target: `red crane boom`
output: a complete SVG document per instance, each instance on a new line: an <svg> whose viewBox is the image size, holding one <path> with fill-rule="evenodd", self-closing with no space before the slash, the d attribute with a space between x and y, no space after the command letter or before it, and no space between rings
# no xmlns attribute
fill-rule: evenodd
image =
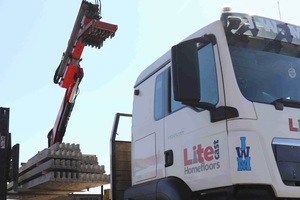
<svg viewBox="0 0 300 200"><path fill-rule="evenodd" d="M79 85L82 79L84 74L83 70L80 66L81 56L85 46L92 46L100 49L107 38L112 38L117 30L117 25L115 25L100 21L101 18L99 10L99 4L97 3L93 4L84 0L83 0L76 19L68 44L67 48L58 67L55 72L53 80L55 84L59 84L59 86L66 89L65 95L62 102L60 109L53 127L48 134L48 147L58 142L61 143L63 139L69 119L77 97Z"/></svg>

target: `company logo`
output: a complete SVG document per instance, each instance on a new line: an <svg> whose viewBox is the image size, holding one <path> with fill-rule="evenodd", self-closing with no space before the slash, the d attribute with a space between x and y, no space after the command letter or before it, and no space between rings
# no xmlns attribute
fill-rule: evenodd
<svg viewBox="0 0 300 200"><path fill-rule="evenodd" d="M295 123L298 125L296 126L294 126L294 123L292 118L289 118L288 120L289 126L289 130L295 132L300 132L300 119L296 121L299 123Z"/></svg>
<svg viewBox="0 0 300 200"><path fill-rule="evenodd" d="M220 168L220 162L216 161L220 158L219 145L219 140L214 140L212 146L208 146L204 147L200 144L194 146L190 149L186 148L184 150L184 173L186 174L190 174L197 173L209 170L212 170Z"/></svg>
<svg viewBox="0 0 300 200"><path fill-rule="evenodd" d="M245 16L247 19L249 23L249 29L254 29L256 28L255 23L257 24L261 24L261 28L263 29L270 34L273 32L274 34L282 33L282 37L286 39L289 42L292 35L294 39L295 38L300 39L300 31L299 27L289 24L287 24L281 23L277 21L259 17L256 17L256 18L255 22L251 16Z"/></svg>
<svg viewBox="0 0 300 200"><path fill-rule="evenodd" d="M246 137L240 137L241 142L241 146L240 147L236 147L237 156L237 164L238 166L237 170L240 171L251 171L251 168L250 163L251 157L249 156L250 152L250 146L246 146Z"/></svg>

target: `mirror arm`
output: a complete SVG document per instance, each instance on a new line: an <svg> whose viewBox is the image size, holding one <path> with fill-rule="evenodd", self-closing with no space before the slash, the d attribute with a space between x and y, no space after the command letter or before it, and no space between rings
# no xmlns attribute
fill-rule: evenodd
<svg viewBox="0 0 300 200"><path fill-rule="evenodd" d="M225 106L221 106L215 109L210 112L211 120L211 122L216 122L228 119L239 117L239 113L237 109L235 107Z"/></svg>
<svg viewBox="0 0 300 200"><path fill-rule="evenodd" d="M212 104L207 102L199 102L189 101L185 101L181 103L183 103L183 104L194 107L201 108L211 111L212 111L216 109L215 105Z"/></svg>

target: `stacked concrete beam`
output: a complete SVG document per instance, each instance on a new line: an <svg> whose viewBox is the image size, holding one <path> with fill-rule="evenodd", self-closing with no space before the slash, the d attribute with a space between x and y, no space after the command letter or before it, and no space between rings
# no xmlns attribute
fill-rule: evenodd
<svg viewBox="0 0 300 200"><path fill-rule="evenodd" d="M82 154L78 144L64 144L66 143L58 144L58 143L40 152L39 152L20 167L19 172L19 189L15 194L11 195L20 199L52 199L55 197L61 196L91 188L107 184L109 184L110 178L105 172L104 166L98 164L98 160L96 155L90 155ZM12 188L11 183L8 188Z"/></svg>

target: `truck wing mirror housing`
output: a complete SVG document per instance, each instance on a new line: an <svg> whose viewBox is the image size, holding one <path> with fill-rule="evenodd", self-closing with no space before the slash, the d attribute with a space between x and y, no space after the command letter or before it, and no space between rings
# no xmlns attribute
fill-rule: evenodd
<svg viewBox="0 0 300 200"><path fill-rule="evenodd" d="M185 41L178 44L172 47L171 51L172 71L173 80L174 100L182 102L188 104L193 104L198 103L201 99L200 72L199 65L198 50L209 43L216 44L216 39L214 35L208 34L210 35L205 35L201 37Z"/></svg>
<svg viewBox="0 0 300 200"><path fill-rule="evenodd" d="M188 40L172 47L171 51L172 55L172 70L173 82L174 98L176 101L187 102L200 102L200 79L198 59L197 50L197 43L192 40Z"/></svg>

